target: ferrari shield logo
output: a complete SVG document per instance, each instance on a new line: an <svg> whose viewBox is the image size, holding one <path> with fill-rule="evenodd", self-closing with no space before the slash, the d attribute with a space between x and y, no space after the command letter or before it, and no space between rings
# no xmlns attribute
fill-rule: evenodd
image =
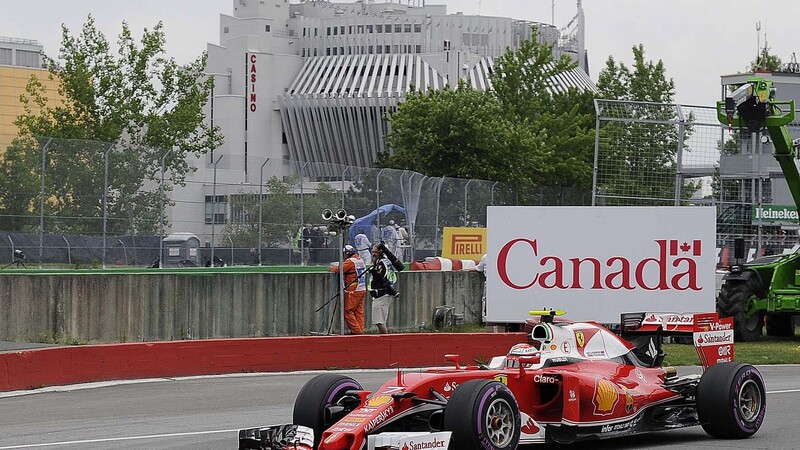
<svg viewBox="0 0 800 450"><path fill-rule="evenodd" d="M583 332L579 331L575 333L577 343L580 348L583 348L585 345L585 337Z"/></svg>
<svg viewBox="0 0 800 450"><path fill-rule="evenodd" d="M507 375L503 374L499 374L494 376L494 380L503 384L506 385L508 384L508 379Z"/></svg>

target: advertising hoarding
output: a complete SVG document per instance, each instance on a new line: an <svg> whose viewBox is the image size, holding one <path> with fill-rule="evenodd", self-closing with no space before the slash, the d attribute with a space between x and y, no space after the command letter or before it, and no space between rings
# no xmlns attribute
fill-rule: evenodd
<svg viewBox="0 0 800 450"><path fill-rule="evenodd" d="M622 312L709 312L715 310L715 235L716 215L713 207L488 207L488 256L486 321L491 322L523 322L529 310L548 308L567 310L570 319L617 323Z"/></svg>

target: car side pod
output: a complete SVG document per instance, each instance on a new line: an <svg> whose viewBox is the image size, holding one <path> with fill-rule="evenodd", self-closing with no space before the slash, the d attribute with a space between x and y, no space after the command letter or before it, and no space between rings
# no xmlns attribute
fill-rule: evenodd
<svg viewBox="0 0 800 450"><path fill-rule="evenodd" d="M724 439L738 439L750 437L758 431L764 420L766 409L766 392L763 379L758 369L750 365L741 363L719 363L707 368L699 382L696 393L697 412L701 426L711 436Z"/></svg>

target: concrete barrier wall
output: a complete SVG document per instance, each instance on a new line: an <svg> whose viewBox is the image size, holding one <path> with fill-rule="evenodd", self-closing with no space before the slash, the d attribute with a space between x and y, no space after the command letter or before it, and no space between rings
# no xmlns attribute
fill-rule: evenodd
<svg viewBox="0 0 800 450"><path fill-rule="evenodd" d="M323 323L325 309L315 312L333 295L335 275L328 273L243 273L111 274L78 275L58 274L0 276L0 340L11 341L75 340L93 342L121 342L275 336L298 336L327 329L329 320ZM402 272L400 276L399 289L402 295L392 306L388 326L393 329L416 329L423 323L430 325L437 305L450 305L470 323L477 323L480 317L483 278L475 272ZM332 329L338 333L340 323L337 309ZM370 324L370 300L365 306L366 324Z"/></svg>
<svg viewBox="0 0 800 450"><path fill-rule="evenodd" d="M20 390L48 386L111 380L253 372L367 368L414 367L446 366L445 354L459 354L461 365L474 364L475 359L487 361L493 356L504 355L513 344L526 341L525 333L508 333L486 334L413 333L363 336L332 336L203 340L167 342L114 344L62 347L0 353L0 391Z"/></svg>

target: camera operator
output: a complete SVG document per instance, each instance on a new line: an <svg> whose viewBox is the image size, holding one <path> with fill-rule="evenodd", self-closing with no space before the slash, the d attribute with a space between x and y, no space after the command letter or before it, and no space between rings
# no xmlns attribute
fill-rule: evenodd
<svg viewBox="0 0 800 450"><path fill-rule="evenodd" d="M388 334L387 320L392 299L400 296L395 287L397 279L397 272L402 271L404 266L382 241L381 243L372 246L371 257L372 255L373 264L369 270L371 276L369 290L372 299L372 322L378 329L379 333L384 334Z"/></svg>

